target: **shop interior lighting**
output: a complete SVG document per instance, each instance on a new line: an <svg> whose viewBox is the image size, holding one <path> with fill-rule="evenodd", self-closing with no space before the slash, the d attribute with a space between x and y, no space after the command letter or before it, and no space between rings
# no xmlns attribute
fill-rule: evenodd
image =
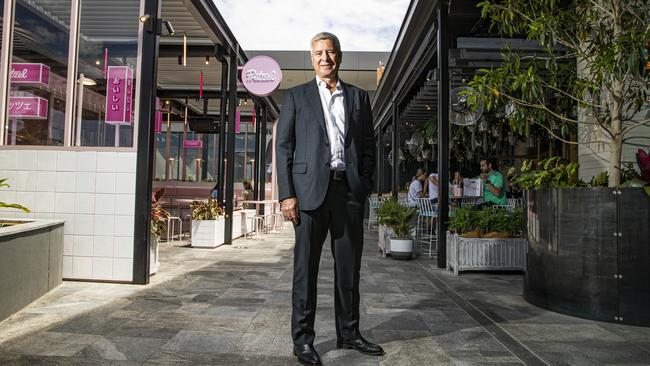
<svg viewBox="0 0 650 366"><path fill-rule="evenodd" d="M187 66L187 36L184 32L183 37L183 55L182 64L184 67Z"/></svg>
<svg viewBox="0 0 650 366"><path fill-rule="evenodd" d="M93 86L97 85L97 82L95 80L88 78L84 78L82 84L86 86Z"/></svg>
<svg viewBox="0 0 650 366"><path fill-rule="evenodd" d="M205 64L208 65L209 63L209 56L206 56L205 60Z"/></svg>

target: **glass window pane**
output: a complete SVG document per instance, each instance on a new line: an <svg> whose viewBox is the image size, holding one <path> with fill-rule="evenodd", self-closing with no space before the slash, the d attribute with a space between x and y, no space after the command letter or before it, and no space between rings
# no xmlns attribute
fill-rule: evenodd
<svg viewBox="0 0 650 366"><path fill-rule="evenodd" d="M68 58L71 0L16 0L10 88L8 104L8 131L5 143L13 145L63 145L64 135Z"/></svg>
<svg viewBox="0 0 650 366"><path fill-rule="evenodd" d="M139 10L140 0L81 0L80 18L79 61L77 80L79 87L77 102L81 101L81 107L77 105L74 122L81 125L81 131L76 131L75 144L82 146L104 146L129 147L133 146L134 113L137 107L135 103L136 68Z"/></svg>

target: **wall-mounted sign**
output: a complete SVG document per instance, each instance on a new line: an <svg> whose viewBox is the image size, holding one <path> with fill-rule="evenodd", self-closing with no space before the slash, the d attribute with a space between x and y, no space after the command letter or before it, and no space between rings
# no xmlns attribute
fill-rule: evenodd
<svg viewBox="0 0 650 366"><path fill-rule="evenodd" d="M15 63L11 65L11 84L38 84L48 86L49 82L50 69L49 66L39 63Z"/></svg>
<svg viewBox="0 0 650 366"><path fill-rule="evenodd" d="M201 149L203 146L203 141L201 140L185 140L183 143L183 147L186 148L194 148Z"/></svg>
<svg viewBox="0 0 650 366"><path fill-rule="evenodd" d="M105 122L108 124L119 125L127 125L131 124L132 116L132 100L133 78L133 70L127 66L108 66L107 77L106 112Z"/></svg>
<svg viewBox="0 0 650 366"><path fill-rule="evenodd" d="M250 59L243 67L241 73L242 85L252 94L258 96L267 96L274 92L279 87L282 80L282 74L280 66L273 58L266 56L257 56Z"/></svg>
<svg viewBox="0 0 650 366"><path fill-rule="evenodd" d="M10 97L9 99L8 118L34 119L47 119L48 113L48 100L40 97Z"/></svg>

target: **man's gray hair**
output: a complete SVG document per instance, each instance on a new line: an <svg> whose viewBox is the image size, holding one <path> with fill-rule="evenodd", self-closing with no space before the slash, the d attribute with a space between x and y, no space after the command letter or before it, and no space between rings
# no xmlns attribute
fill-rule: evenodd
<svg viewBox="0 0 650 366"><path fill-rule="evenodd" d="M312 37L310 45L310 50L314 43L315 43L322 40L329 40L333 42L335 50L339 53L341 53L341 48L339 40L336 35L333 34L328 32L321 32Z"/></svg>

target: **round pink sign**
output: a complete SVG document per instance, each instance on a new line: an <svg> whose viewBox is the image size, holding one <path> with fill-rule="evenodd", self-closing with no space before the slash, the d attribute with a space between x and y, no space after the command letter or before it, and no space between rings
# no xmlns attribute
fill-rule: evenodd
<svg viewBox="0 0 650 366"><path fill-rule="evenodd" d="M279 86L282 80L282 74L280 66L273 58L266 56L256 56L251 59L243 66L241 74L242 82L245 88L252 94L258 96L267 96L274 92Z"/></svg>

